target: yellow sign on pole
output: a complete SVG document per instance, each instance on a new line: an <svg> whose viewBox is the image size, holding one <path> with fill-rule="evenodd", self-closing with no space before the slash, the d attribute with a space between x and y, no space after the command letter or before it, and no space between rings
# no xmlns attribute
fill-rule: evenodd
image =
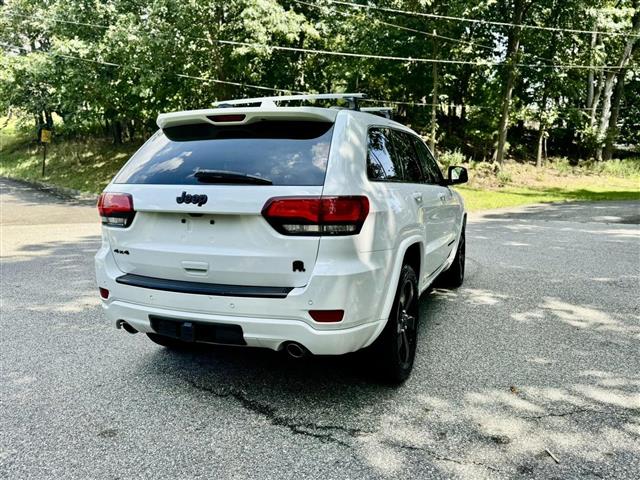
<svg viewBox="0 0 640 480"><path fill-rule="evenodd" d="M52 134L51 130L43 129L41 130L40 139L41 143L49 143L51 142Z"/></svg>

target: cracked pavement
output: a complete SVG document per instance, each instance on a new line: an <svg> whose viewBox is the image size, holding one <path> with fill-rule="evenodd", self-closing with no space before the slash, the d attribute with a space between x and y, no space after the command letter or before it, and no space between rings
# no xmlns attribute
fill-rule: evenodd
<svg viewBox="0 0 640 480"><path fill-rule="evenodd" d="M470 479L493 478L640 478L640 202L576 203L530 207L472 215L468 225L468 271L464 287L457 291L435 290L424 296L417 359L412 377L400 389L378 385L369 377L366 360L361 354L293 361L269 351L223 347L206 347L172 353L139 336L117 330L103 318L94 281L92 257L99 244L98 216L93 206L64 200L16 182L0 179L2 333L0 337L1 381L0 477L9 479L258 478L453 478Z"/></svg>

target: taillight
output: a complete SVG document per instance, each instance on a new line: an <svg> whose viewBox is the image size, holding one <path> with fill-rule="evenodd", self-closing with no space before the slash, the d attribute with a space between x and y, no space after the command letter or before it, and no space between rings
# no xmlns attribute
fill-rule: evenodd
<svg viewBox="0 0 640 480"><path fill-rule="evenodd" d="M101 287L99 287L99 291L101 298L106 299L108 299L109 295L109 290L105 288Z"/></svg>
<svg viewBox="0 0 640 480"><path fill-rule="evenodd" d="M359 233L369 212L369 202L366 196L337 196L335 197L278 197L268 200L262 211L263 216L272 227L284 235L305 235L309 236L328 235L351 235Z"/></svg>
<svg viewBox="0 0 640 480"><path fill-rule="evenodd" d="M131 194L106 192L100 195L97 206L104 225L120 227L128 227L133 220L135 213L133 206L133 200Z"/></svg>

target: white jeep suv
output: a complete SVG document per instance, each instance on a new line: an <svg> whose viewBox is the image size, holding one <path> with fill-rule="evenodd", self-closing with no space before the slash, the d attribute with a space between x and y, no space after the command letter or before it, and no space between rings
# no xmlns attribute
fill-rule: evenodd
<svg viewBox="0 0 640 480"><path fill-rule="evenodd" d="M370 347L380 372L389 380L399 382L409 377L415 355L420 296L436 279L452 288L461 285L464 276L466 215L461 197L448 186L468 179L464 167L451 167L445 179L426 145L413 131L397 122L357 109L358 94L329 94L237 100L218 103L217 108L162 114L156 119L160 129L136 152L101 194L97 207L102 218L102 245L95 258L97 282L106 316L130 333L145 332L153 342L169 347L180 347L192 342L253 346L286 351L295 358L307 354L338 355ZM282 102L336 99L346 97L352 108L322 108L311 106L277 106Z"/></svg>

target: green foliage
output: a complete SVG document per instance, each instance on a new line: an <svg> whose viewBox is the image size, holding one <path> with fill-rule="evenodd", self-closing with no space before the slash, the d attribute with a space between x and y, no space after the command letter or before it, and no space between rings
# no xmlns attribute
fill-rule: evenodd
<svg viewBox="0 0 640 480"><path fill-rule="evenodd" d="M625 178L629 178L640 177L640 158L635 158L631 159L613 160L607 162L595 163L591 163L593 171L600 174L608 175ZM638 183L638 189L640 192L640 183Z"/></svg>
<svg viewBox="0 0 640 480"><path fill-rule="evenodd" d="M0 6L0 110L20 112L33 125L56 121L56 134L71 138L110 136L114 143L138 142L155 129L154 119L159 112L206 107L219 99L275 93L245 85L250 84L288 91L364 91L372 98L408 102L397 106L397 118L421 132L430 132L432 90L438 72L438 146L445 151L457 151L476 162L493 160L502 103L506 67L486 65L491 61L504 61L510 28L482 23L471 24L367 9L356 9L323 1L265 0L194 1L154 0L150 2L75 0L12 0ZM628 36L599 36L594 44L590 35L523 28L518 56L518 66L511 111L509 139L512 155L526 160L537 149L536 132L542 127L548 135L550 155L585 155L602 145L602 133L599 129L602 101L597 105L593 119L586 108L589 73L586 69L549 68L554 64L594 65L594 92L601 90L607 77L604 65L617 64ZM629 33L635 13L633 0L524 0L527 8L523 23ZM393 8L503 22L511 17L515 2L422 1L396 0ZM640 141L640 74L636 55L626 68L623 99L617 128L607 133L621 144L636 146ZM428 62L396 61L278 50L269 46L417 58L437 58L464 62L432 65ZM373 6L390 6L383 2L368 2Z"/></svg>
<svg viewBox="0 0 640 480"><path fill-rule="evenodd" d="M497 173L496 177L498 181L501 186L508 184L512 182L512 177L511 175L508 171L502 170Z"/></svg>
<svg viewBox="0 0 640 480"><path fill-rule="evenodd" d="M445 151L441 153L438 157L438 162L443 170L443 171L447 171L449 166L457 165L461 165L469 162L468 158L458 149L452 151Z"/></svg>
<svg viewBox="0 0 640 480"><path fill-rule="evenodd" d="M640 158L615 159L605 162L598 162L591 160L582 162L578 165L572 165L570 161L565 157L550 159L551 166L561 174L604 175L621 178L638 178L638 189L640 192Z"/></svg>
<svg viewBox="0 0 640 480"><path fill-rule="evenodd" d="M42 148L35 143L22 139L14 143L5 143L0 150L2 161L0 165L0 176L4 176L28 180L40 181L85 192L100 193L111 179L139 146L133 143L117 146L112 145L109 141L99 140L66 141L59 143L52 143L48 150L45 176L41 177Z"/></svg>

